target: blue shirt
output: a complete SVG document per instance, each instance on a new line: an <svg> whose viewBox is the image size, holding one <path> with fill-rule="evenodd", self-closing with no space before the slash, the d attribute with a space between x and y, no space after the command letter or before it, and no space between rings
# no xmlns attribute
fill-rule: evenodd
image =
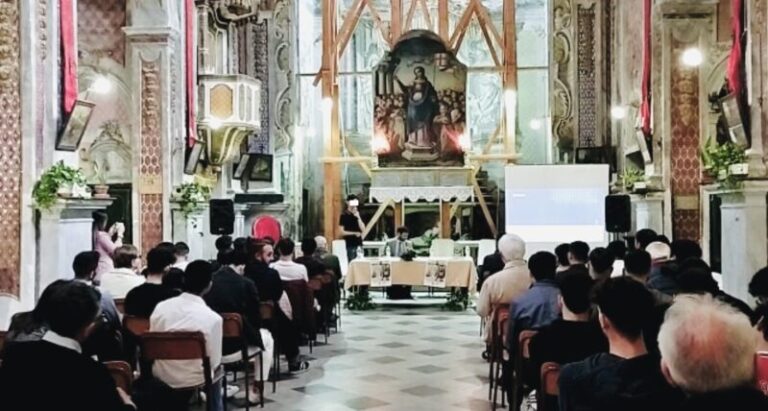
<svg viewBox="0 0 768 411"><path fill-rule="evenodd" d="M531 288L515 300L511 301L509 310L510 318L508 324L507 345L510 355L514 355L517 346L518 334L523 330L540 328L548 325L560 316L560 312L558 304L558 298L560 294L559 288L554 280L541 280L534 283Z"/></svg>

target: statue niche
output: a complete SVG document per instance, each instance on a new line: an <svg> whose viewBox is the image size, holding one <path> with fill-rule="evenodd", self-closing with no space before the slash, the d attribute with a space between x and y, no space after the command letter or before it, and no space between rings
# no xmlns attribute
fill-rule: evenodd
<svg viewBox="0 0 768 411"><path fill-rule="evenodd" d="M465 96L467 69L455 56L435 33L423 30L412 30L402 36L390 52L386 53L374 73L374 137L373 146L381 167L437 166L464 166L462 139L466 139L465 132L466 107Z"/></svg>

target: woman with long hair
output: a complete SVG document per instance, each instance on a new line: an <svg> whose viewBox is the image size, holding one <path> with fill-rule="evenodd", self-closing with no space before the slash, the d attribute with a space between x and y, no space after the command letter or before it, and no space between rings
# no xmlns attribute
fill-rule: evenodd
<svg viewBox="0 0 768 411"><path fill-rule="evenodd" d="M123 224L119 222L115 223L107 230L108 218L106 213L102 211L95 211L93 214L93 250L99 253L99 261L94 281L98 284L102 274L110 271L114 269L112 257L115 249L121 246L124 234L125 228Z"/></svg>

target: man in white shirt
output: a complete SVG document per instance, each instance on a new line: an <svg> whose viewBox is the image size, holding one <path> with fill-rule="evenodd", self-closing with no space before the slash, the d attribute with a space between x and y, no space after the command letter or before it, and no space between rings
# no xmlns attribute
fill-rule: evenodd
<svg viewBox="0 0 768 411"><path fill-rule="evenodd" d="M204 334L206 342L206 353L210 360L211 369L214 374L221 362L223 338L223 322L222 317L208 307L202 297L211 287L212 279L212 265L206 261L198 260L189 264L184 275L184 293L178 296L159 303L154 310L150 319L150 331L164 332L183 331L191 332L198 331ZM180 388L196 386L204 383L204 378L202 364L200 360L166 360L154 362L153 375L172 388ZM223 409L223 404L221 396L221 380L214 383L212 403L214 411Z"/></svg>
<svg viewBox="0 0 768 411"><path fill-rule="evenodd" d="M294 242L287 238L283 238L277 243L276 248L279 254L279 260L270 266L278 272L282 281L290 281L301 280L308 281L308 275L306 267L293 261L295 246Z"/></svg>
<svg viewBox="0 0 768 411"><path fill-rule="evenodd" d="M109 292L115 299L123 299L129 291L145 282L145 278L137 273L135 268L140 260L138 251L134 245L122 245L116 249L112 257L114 262L115 269L102 275L101 279L100 290Z"/></svg>
<svg viewBox="0 0 768 411"><path fill-rule="evenodd" d="M479 316L486 318L485 337L486 343L490 343L491 338L490 331L490 321L494 304L508 304L528 290L533 282L528 268L524 259L526 247L524 240L517 235L506 234L498 241L498 249L505 264L504 269L498 273L490 276L483 284L477 303L476 310Z"/></svg>

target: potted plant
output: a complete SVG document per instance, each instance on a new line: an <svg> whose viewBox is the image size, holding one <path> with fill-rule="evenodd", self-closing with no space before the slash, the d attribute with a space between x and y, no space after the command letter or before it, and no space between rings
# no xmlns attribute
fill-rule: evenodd
<svg viewBox="0 0 768 411"><path fill-rule="evenodd" d="M748 174L748 167L746 154L744 148L736 144L729 142L722 144L718 144L710 138L702 149L701 156L705 172L717 181L720 187L724 189L735 189L741 187L741 179Z"/></svg>
<svg viewBox="0 0 768 411"><path fill-rule="evenodd" d="M97 182L94 186L94 198L110 198L108 193L109 187L106 183L105 173L103 173L98 164L99 163L94 163L94 167L95 175Z"/></svg>
<svg viewBox="0 0 768 411"><path fill-rule="evenodd" d="M618 179L619 186L620 185L624 192L638 191L647 189L647 185L645 181L645 176L643 171L631 165L626 165Z"/></svg>
<svg viewBox="0 0 768 411"><path fill-rule="evenodd" d="M198 209L200 203L207 202L210 198L210 188L196 182L189 183L184 183L177 188L173 196L173 200L179 204L181 212L186 216L188 216L193 212Z"/></svg>
<svg viewBox="0 0 768 411"><path fill-rule="evenodd" d="M80 169L68 166L61 161L52 166L44 172L34 186L32 194L35 205L38 209L46 210L51 208L59 197L67 198L73 196L73 192L75 188L84 186L86 181L85 177Z"/></svg>

